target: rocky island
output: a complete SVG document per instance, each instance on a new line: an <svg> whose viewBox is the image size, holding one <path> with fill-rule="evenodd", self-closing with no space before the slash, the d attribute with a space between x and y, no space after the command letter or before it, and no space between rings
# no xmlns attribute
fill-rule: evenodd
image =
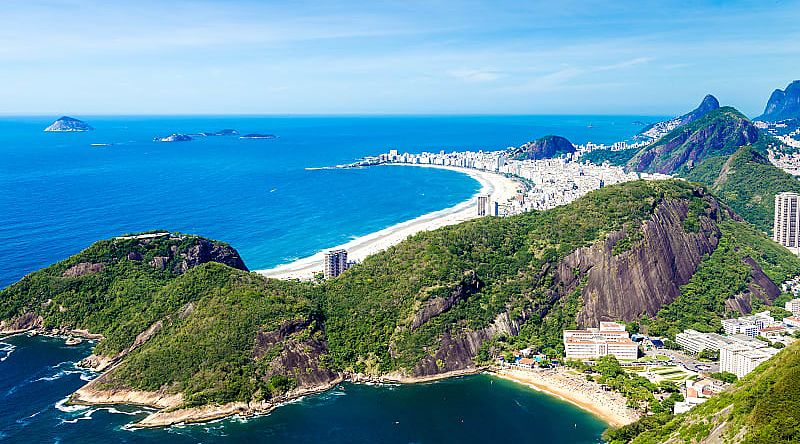
<svg viewBox="0 0 800 444"><path fill-rule="evenodd" d="M158 137L154 138L154 141L159 142L184 142L194 140L190 135L175 133L171 134L171 135L163 137Z"/></svg>
<svg viewBox="0 0 800 444"><path fill-rule="evenodd" d="M62 116L51 124L51 125L44 129L45 132L85 132L95 129L85 122L68 116Z"/></svg>

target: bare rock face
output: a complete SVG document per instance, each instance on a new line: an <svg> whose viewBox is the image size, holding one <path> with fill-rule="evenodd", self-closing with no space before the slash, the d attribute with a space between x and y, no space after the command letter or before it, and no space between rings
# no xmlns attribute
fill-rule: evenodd
<svg viewBox="0 0 800 444"><path fill-rule="evenodd" d="M469 271L463 282L456 286L447 297L436 297L424 302L421 308L417 311L411 324L411 330L415 330L431 319L449 310L457 303L465 300L470 296L478 292L485 285L477 277L474 271Z"/></svg>
<svg viewBox="0 0 800 444"><path fill-rule="evenodd" d="M198 242L182 254L183 259L178 265L178 272L184 272L191 268L207 262L218 262L243 271L248 271L248 269L235 249L227 245L215 243L205 239L198 239Z"/></svg>
<svg viewBox="0 0 800 444"><path fill-rule="evenodd" d="M320 365L320 358L328 353L327 342L324 338L324 332L320 329L321 319L310 318L284 322L277 330L269 331L259 331L256 337L256 343L253 353L255 359L271 359L268 364L269 372L273 374L282 374L296 380L298 389L312 388L330 384L340 379L339 375Z"/></svg>
<svg viewBox="0 0 800 444"><path fill-rule="evenodd" d="M27 312L13 319L9 320L0 321L0 332L5 333L13 333L25 331L42 327L44 322L42 317L30 312Z"/></svg>
<svg viewBox="0 0 800 444"><path fill-rule="evenodd" d="M101 263L81 262L71 267L64 271L62 275L64 277L75 277L98 273L102 271L105 266Z"/></svg>
<svg viewBox="0 0 800 444"><path fill-rule="evenodd" d="M629 251L616 255L612 253L613 245L626 233L620 233L590 247L578 249L559 264L557 278L571 286L576 286L575 280L585 274L587 279L581 294L583 304L576 321L580 327L593 326L602 321L624 320L631 321L640 318L644 313L653 316L662 307L674 301L680 294L680 287L688 282L706 254L711 254L716 248L721 234L713 222L718 222L720 209L715 199L705 200L711 207L706 217L701 218L701 227L697 233L686 233L683 228L683 222L688 212L688 205L682 201L665 201L660 204L651 220L645 222L642 227L642 241ZM577 276L573 270L581 270Z"/></svg>

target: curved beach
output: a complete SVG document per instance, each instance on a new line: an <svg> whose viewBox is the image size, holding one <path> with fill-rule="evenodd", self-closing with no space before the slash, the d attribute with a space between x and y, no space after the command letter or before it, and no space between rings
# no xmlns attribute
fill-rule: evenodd
<svg viewBox="0 0 800 444"><path fill-rule="evenodd" d="M492 172L449 166L408 164L390 166L405 166L446 169L459 172L468 175L480 183L481 189L468 200L452 207L422 215L414 219L397 224L373 233L360 237L341 245L331 247L305 258L270 269L255 271L265 276L280 279L296 279L307 280L312 279L314 274L322 271L324 252L331 249L347 249L349 260L362 261L368 256L397 244L412 235L422 231L432 230L479 217L476 210L475 196L483 194L491 194L493 200L504 202L514 197L519 186L518 182L503 175Z"/></svg>

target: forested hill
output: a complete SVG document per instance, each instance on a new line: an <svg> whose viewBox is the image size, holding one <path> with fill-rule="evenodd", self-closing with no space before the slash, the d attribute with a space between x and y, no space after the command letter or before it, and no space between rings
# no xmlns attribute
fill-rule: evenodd
<svg viewBox="0 0 800 444"><path fill-rule="evenodd" d="M755 143L761 137L758 129L743 115L732 107L722 107L709 112L691 123L677 127L653 143L641 149L628 163L629 168L636 171L653 172L668 174L678 173L683 169L690 169L696 164L710 157L730 155L742 146Z"/></svg>
<svg viewBox="0 0 800 444"><path fill-rule="evenodd" d="M795 443L800 442L800 387L797 383L800 378L800 343L794 343L734 384L730 389L683 414L675 416L665 413L644 417L637 422L617 430L607 432L606 437L611 444L621 444L630 442L634 444L725 443L736 444L741 443L756 444Z"/></svg>
<svg viewBox="0 0 800 444"><path fill-rule="evenodd" d="M673 180L630 182L594 191L566 206L504 218L483 218L419 234L369 258L340 277L318 284L274 280L228 266L224 258L239 257L224 244L192 237L168 237L153 243L123 240L100 241L79 255L32 274L0 293L0 313L5 320L3 327L85 329L105 336L87 362L107 372L88 386L94 396L113 398L129 389L153 395L137 402L175 409L222 403L281 400L304 389L333 383L343 376L427 376L473 369L506 351L530 346L553 355L561 350L561 330L609 320L648 321L647 327L668 331L679 325L699 323L712 329L729 311L772 304L780 292L776 284L800 272L800 259L766 238L702 188ZM190 239L213 246L208 251L228 252L192 262ZM703 285L714 285L714 292L700 291Z"/></svg>

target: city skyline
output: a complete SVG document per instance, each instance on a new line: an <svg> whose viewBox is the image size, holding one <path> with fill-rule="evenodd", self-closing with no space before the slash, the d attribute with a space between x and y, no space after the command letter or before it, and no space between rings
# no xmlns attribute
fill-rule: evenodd
<svg viewBox="0 0 800 444"><path fill-rule="evenodd" d="M7 87L0 91L4 114L451 114L612 114L675 115L690 109L708 92L752 117L761 113L770 93L797 78L797 21L800 11L797 2L780 2L770 9L751 2L706 2L677 6L648 1L610 5L597 2L498 4L479 1L338 3L294 2L290 5L273 2L224 2L184 0L167 4L79 1L26 2L7 5L0 23L0 62L5 66L0 79Z"/></svg>

